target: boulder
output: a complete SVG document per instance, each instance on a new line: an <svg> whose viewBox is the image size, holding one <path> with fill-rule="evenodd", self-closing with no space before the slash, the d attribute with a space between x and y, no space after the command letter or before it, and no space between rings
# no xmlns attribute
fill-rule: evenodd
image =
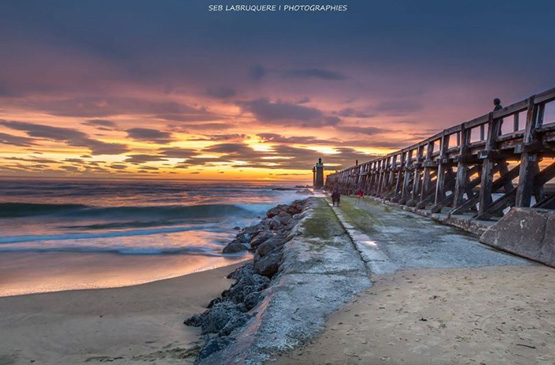
<svg viewBox="0 0 555 365"><path fill-rule="evenodd" d="M278 216L274 216L274 217L270 219L269 224L269 228L274 231L275 231L281 228L282 226L282 224Z"/></svg>
<svg viewBox="0 0 555 365"><path fill-rule="evenodd" d="M226 246L225 246L222 252L225 254L229 254L236 253L243 251L246 251L249 247L247 243L240 241L236 239L232 241Z"/></svg>
<svg viewBox="0 0 555 365"><path fill-rule="evenodd" d="M263 231L257 235L250 241L250 245L253 250L254 250L263 243L274 236L274 234L268 231Z"/></svg>
<svg viewBox="0 0 555 365"><path fill-rule="evenodd" d="M242 230L242 232L243 232L250 235L251 239L256 235L262 231L267 230L267 224L266 222L267 218L263 218L258 224L247 227Z"/></svg>
<svg viewBox="0 0 555 365"><path fill-rule="evenodd" d="M254 269L253 264L251 261L243 266L236 269L227 276L228 279L233 279L238 280L243 274L244 271L254 272Z"/></svg>
<svg viewBox="0 0 555 365"><path fill-rule="evenodd" d="M235 240L244 243L248 243L252 237L252 235L253 234L242 231L243 232L238 233L236 236Z"/></svg>
<svg viewBox="0 0 555 365"><path fill-rule="evenodd" d="M286 210L289 207L286 205L281 204L267 211L266 216L268 218L272 218L277 215L281 212Z"/></svg>
<svg viewBox="0 0 555 365"><path fill-rule="evenodd" d="M198 316L194 316L185 321L185 325L192 325L200 326L202 330L202 334L213 333L219 333L227 324L230 320L246 311L246 307L241 304L235 304L227 301L216 304L210 309L206 311L199 316L201 318L194 318Z"/></svg>
<svg viewBox="0 0 555 365"><path fill-rule="evenodd" d="M184 322L185 325L195 327L199 327L202 325L203 319L201 316L201 315L196 314L186 319Z"/></svg>
<svg viewBox="0 0 555 365"><path fill-rule="evenodd" d="M273 244L278 247L282 246L289 240L288 237L287 233L290 233L288 232L284 232L275 235L271 238L266 241L265 243L269 243Z"/></svg>
<svg viewBox="0 0 555 365"><path fill-rule="evenodd" d="M252 316L245 313L241 314L231 318L227 323L225 326L219 333L220 336L228 336L237 328L241 327L247 323L248 321Z"/></svg>
<svg viewBox="0 0 555 365"><path fill-rule="evenodd" d="M278 271L282 256L281 249L277 248L265 256L255 261L255 271L259 274L267 277L271 279Z"/></svg>
<svg viewBox="0 0 555 365"><path fill-rule="evenodd" d="M245 306L249 311L258 305L259 302L264 298L264 294L261 292L253 292L246 296L244 302Z"/></svg>
<svg viewBox="0 0 555 365"><path fill-rule="evenodd" d="M273 239L269 239L258 247L256 251L256 253L259 257L263 257L275 249L277 246Z"/></svg>
<svg viewBox="0 0 555 365"><path fill-rule="evenodd" d="M291 215L284 211L285 212L282 212L276 216L279 220L281 224L282 225L286 226L290 224L292 219Z"/></svg>
<svg viewBox="0 0 555 365"><path fill-rule="evenodd" d="M294 215L302 212L305 206L305 202L300 200L297 200L287 207L286 212L291 215Z"/></svg>
<svg viewBox="0 0 555 365"><path fill-rule="evenodd" d="M224 298L220 297L218 297L214 299L210 301L210 302L207 306L208 309L212 308L215 305L224 301Z"/></svg>
<svg viewBox="0 0 555 365"><path fill-rule="evenodd" d="M243 273L236 283L235 283L227 290L222 293L222 297L227 298L231 300L236 303L242 303L245 297L254 292L261 291L267 288L269 284L269 279L266 277L254 272L247 271L243 271Z"/></svg>
<svg viewBox="0 0 555 365"><path fill-rule="evenodd" d="M204 359L208 357L213 354L222 350L230 344L232 344L230 340L224 337L214 337L209 339L205 345L201 350L198 355L198 359Z"/></svg>

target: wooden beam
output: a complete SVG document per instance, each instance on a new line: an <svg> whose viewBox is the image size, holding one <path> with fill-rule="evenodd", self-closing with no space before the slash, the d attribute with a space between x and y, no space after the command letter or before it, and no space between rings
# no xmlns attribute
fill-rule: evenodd
<svg viewBox="0 0 555 365"><path fill-rule="evenodd" d="M504 175L503 175L493 182L492 187L493 193L506 185L507 181L511 181L515 179L518 175L519 171L519 166L516 166ZM454 215L462 214L466 212L480 201L480 196L481 195L477 194L473 196L469 196L469 198L459 206L454 208L449 214ZM481 180L481 178L476 178L471 181L468 185L473 187L477 185ZM494 168L494 173L496 171Z"/></svg>
<svg viewBox="0 0 555 365"><path fill-rule="evenodd" d="M437 175L436 188L434 203L436 204L445 198L445 187L444 185L446 176L446 163L444 162L445 156L445 152L448 148L449 144L449 137L448 139L444 133L441 138L440 144L439 159L439 163Z"/></svg>
<svg viewBox="0 0 555 365"><path fill-rule="evenodd" d="M499 134L500 127L500 123L499 119L493 119L493 113L489 113L488 127L488 137L486 143L485 154L487 157L482 164L482 169L479 199L480 199L479 210L480 215L493 203L492 199L493 169L494 161L491 156L496 141Z"/></svg>
<svg viewBox="0 0 555 365"><path fill-rule="evenodd" d="M504 209L512 205L513 207L516 196L516 189L514 189L510 192L505 194L494 202L486 209L480 213L479 213L473 218L481 220L486 220L500 213Z"/></svg>
<svg viewBox="0 0 555 365"><path fill-rule="evenodd" d="M531 202L531 198L534 192L534 179L538 169L538 163L539 155L525 151L521 155L520 169L519 176L519 181L517 189L515 205L518 207L529 207ZM528 107L525 131L523 138L523 146L534 144L536 140L536 132L539 108L534 102L534 97L532 96L528 101Z"/></svg>
<svg viewBox="0 0 555 365"><path fill-rule="evenodd" d="M467 189L467 185L469 181L469 176L467 159L466 157L468 153L468 148L470 140L471 131L464 126L460 133L459 152L456 181L455 187L453 204L455 208L459 206L463 203L463 196Z"/></svg>

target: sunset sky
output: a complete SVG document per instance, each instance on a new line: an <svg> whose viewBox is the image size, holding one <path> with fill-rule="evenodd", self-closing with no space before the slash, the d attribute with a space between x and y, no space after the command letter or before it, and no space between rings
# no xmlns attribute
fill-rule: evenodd
<svg viewBox="0 0 555 365"><path fill-rule="evenodd" d="M4 0L0 5L0 176L134 177L200 179L272 179L309 180L312 166L320 156L331 171L414 143L442 129L490 112L494 96L508 104L555 86L555 1L417 1L329 0L308 3L349 4L348 12L323 14L283 13L269 14L208 12L208 5L231 1L177 0L48 1ZM238 3L263 3L251 0Z"/></svg>

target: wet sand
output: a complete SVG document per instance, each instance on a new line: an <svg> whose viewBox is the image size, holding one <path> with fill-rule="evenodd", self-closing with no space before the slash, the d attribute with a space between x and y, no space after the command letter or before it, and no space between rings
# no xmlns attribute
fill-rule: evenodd
<svg viewBox="0 0 555 365"><path fill-rule="evenodd" d="M199 344L199 329L187 327L182 323L186 317L203 311L208 303L233 282L224 276L242 264L235 265L141 285L110 289L80 290L6 297L0 298L0 364L69 364L109 362L116 364L152 362L158 364L193 363Z"/></svg>
<svg viewBox="0 0 555 365"><path fill-rule="evenodd" d="M451 269L416 269L402 271L378 278L373 288L361 294L351 303L331 316L322 335L309 343L305 347L280 356L276 364L531 364L555 364L555 270L544 266L503 266L494 267Z"/></svg>
<svg viewBox="0 0 555 365"><path fill-rule="evenodd" d="M82 289L96 289L120 287L142 284L159 280L167 279L226 266L248 259L250 255L222 257L213 257L202 255L124 255L108 253L80 252L1 252L0 257L0 297L18 295Z"/></svg>

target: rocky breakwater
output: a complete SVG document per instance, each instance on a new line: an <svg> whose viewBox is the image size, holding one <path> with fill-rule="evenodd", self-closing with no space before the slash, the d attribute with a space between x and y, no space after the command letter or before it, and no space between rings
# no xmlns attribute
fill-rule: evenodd
<svg viewBox="0 0 555 365"><path fill-rule="evenodd" d="M254 253L253 260L230 274L228 278L236 280L234 284L219 297L211 301L206 312L187 319L184 323L190 326L201 327L205 343L198 356L198 363L231 345L235 339L233 334L240 330L252 318L257 314L252 311L265 297L265 292L278 271L282 262L284 245L296 235L298 225L303 216L302 212L306 209L307 199L296 201L289 205L279 205L267 211L266 216L258 224L242 229L236 236L223 250L223 254L232 254L247 250Z"/></svg>
<svg viewBox="0 0 555 365"><path fill-rule="evenodd" d="M322 198L309 198L305 201L296 202L289 206L279 206L270 210L260 224L240 231L235 240L228 245L226 252L248 249L254 252L254 260L231 274L236 282L218 298L211 302L207 311L186 320L187 324L201 327L205 342L196 361L200 364L261 364L275 357L277 353L290 350L317 336L323 329L329 315L353 298L355 294L371 286L368 269L350 238L331 209Z"/></svg>

